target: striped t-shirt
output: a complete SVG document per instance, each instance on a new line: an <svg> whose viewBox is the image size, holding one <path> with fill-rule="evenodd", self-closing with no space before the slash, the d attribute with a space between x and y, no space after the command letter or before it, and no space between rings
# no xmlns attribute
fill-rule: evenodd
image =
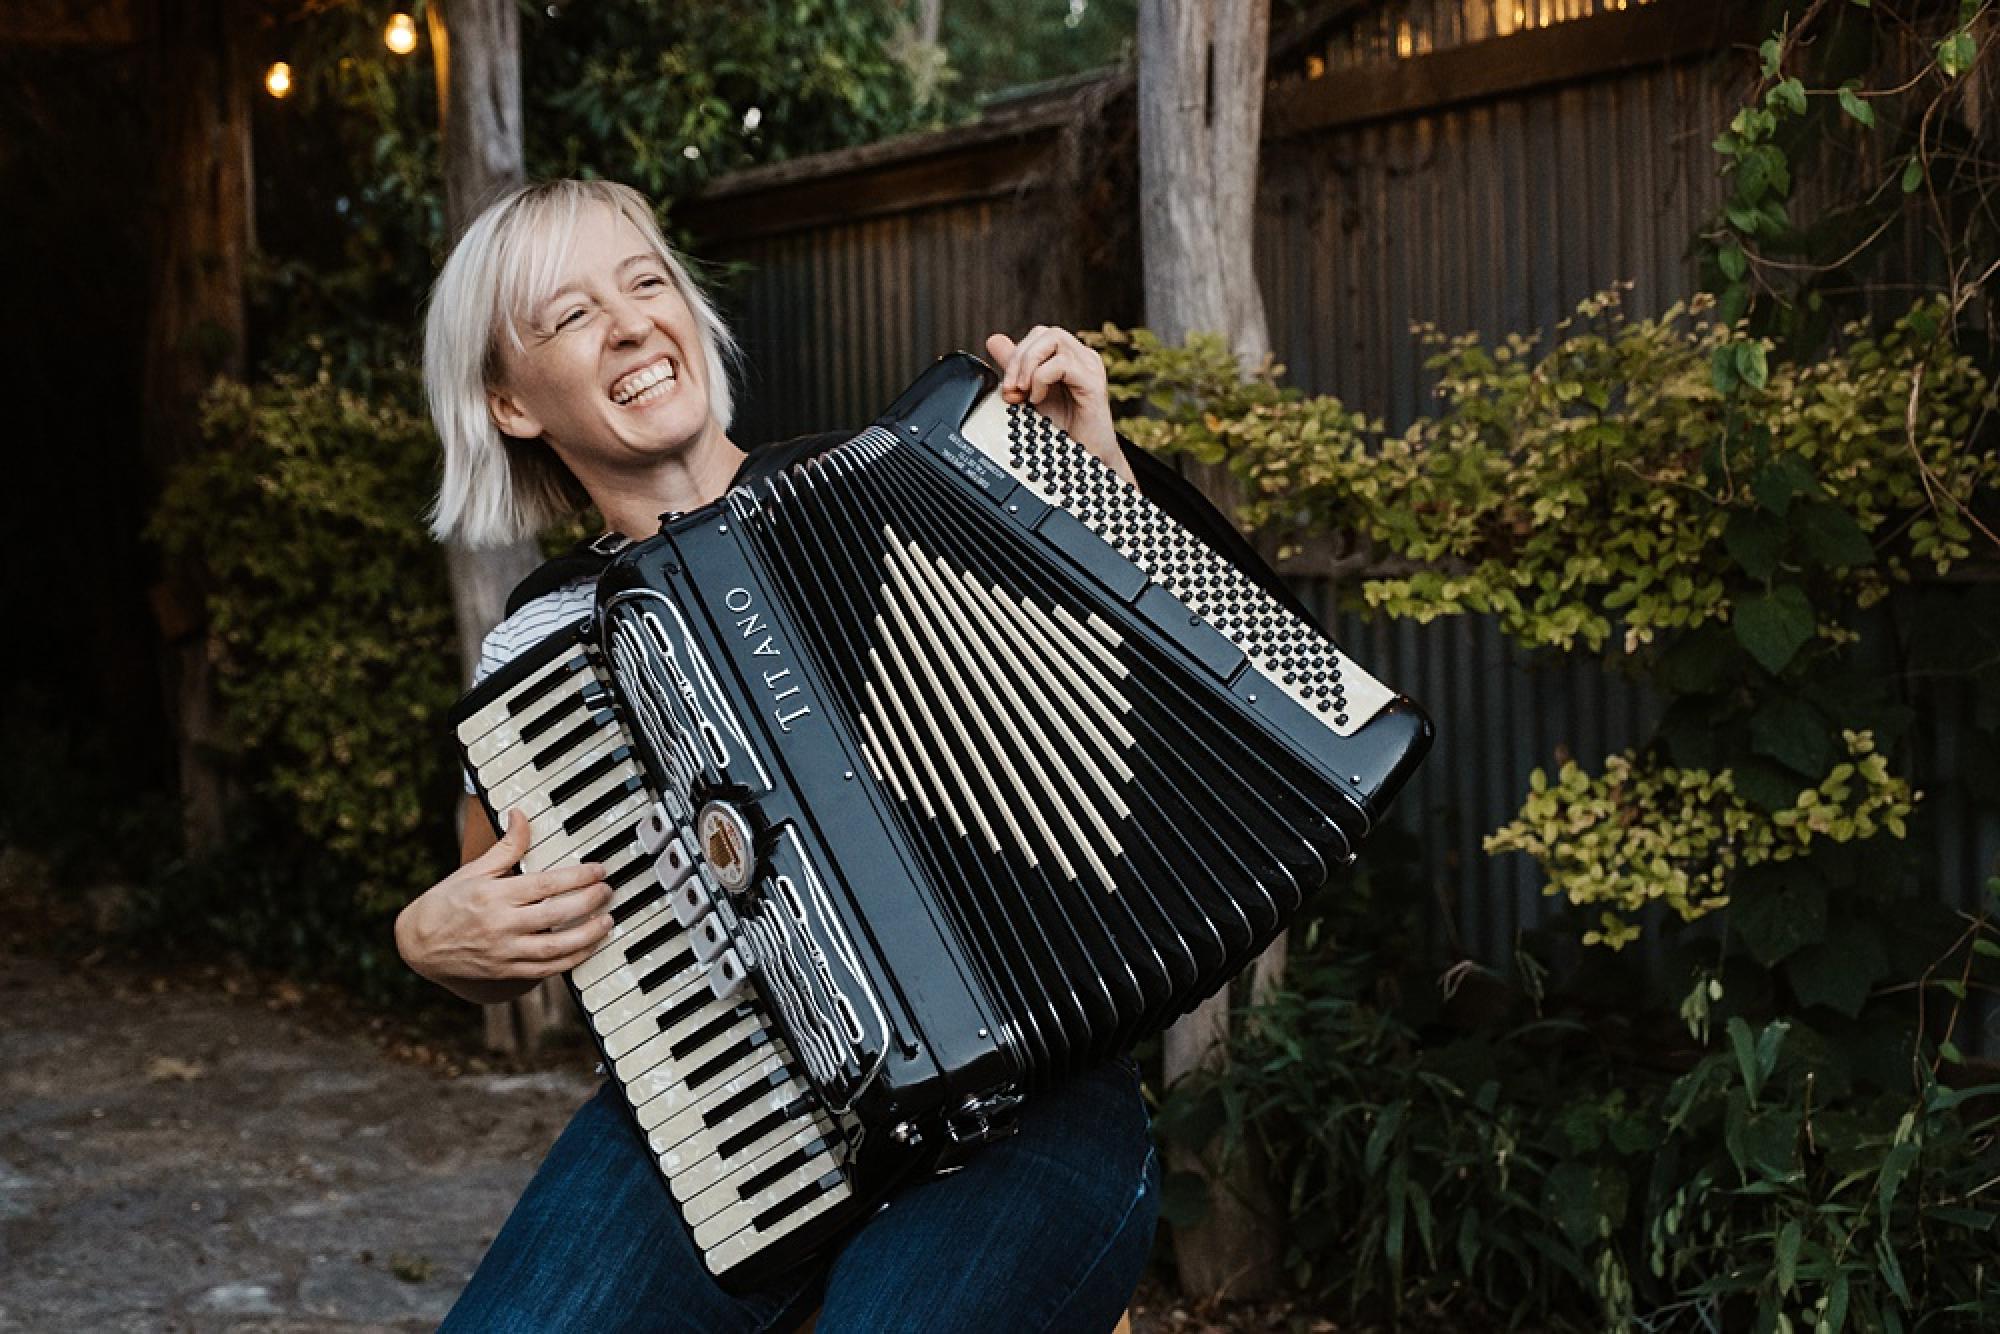
<svg viewBox="0 0 2000 1334"><path fill-rule="evenodd" d="M475 686L519 655L557 630L582 618L591 612L594 604L595 576L584 576L528 602L499 623L483 638L473 680ZM475 795L476 789L469 771L464 776L466 794Z"/></svg>

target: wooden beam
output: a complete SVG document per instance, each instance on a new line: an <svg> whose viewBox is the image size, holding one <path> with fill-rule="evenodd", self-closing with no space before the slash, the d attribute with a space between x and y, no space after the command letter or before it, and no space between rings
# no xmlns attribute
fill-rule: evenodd
<svg viewBox="0 0 2000 1334"><path fill-rule="evenodd" d="M215 376L241 378L245 369L246 318L244 284L253 242L249 60L241 40L242 0L185 0L156 7L145 45L152 99L159 112L150 130L156 153L151 191L145 196L150 254L141 397L146 406L140 446L155 478L163 479L205 448L200 427L200 400ZM178 744L184 831L190 850L213 849L223 836L228 783L216 758L229 741L212 681L213 658L206 629L196 618L170 611L204 606L202 574L197 560L170 562L154 601L163 616L168 697Z"/></svg>
<svg viewBox="0 0 2000 1334"><path fill-rule="evenodd" d="M6 0L0 7L0 45L51 46L100 45L124 45L136 43L141 34L133 0Z"/></svg>
<svg viewBox="0 0 2000 1334"><path fill-rule="evenodd" d="M1330 72L1321 78L1273 86L1265 107L1266 139L1281 139L1374 120L1394 118L1713 53L1755 34L1756 7L1734 0L1656 0L1652 5L1563 23L1379 65Z"/></svg>

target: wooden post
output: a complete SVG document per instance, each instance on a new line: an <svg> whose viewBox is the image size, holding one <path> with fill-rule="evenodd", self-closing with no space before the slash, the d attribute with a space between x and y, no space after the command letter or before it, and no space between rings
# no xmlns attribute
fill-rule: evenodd
<svg viewBox="0 0 2000 1334"><path fill-rule="evenodd" d="M244 274L252 239L250 126L247 103L249 74L238 43L237 0L186 0L149 7L149 81L157 114L149 231L151 246L142 385L145 405L142 448L148 467L160 479L201 449L198 405L216 376L243 376L245 348ZM215 847L223 831L226 776L218 758L223 742L201 583L195 562L176 562L152 593L161 632L168 711L176 739L184 834L191 852Z"/></svg>
<svg viewBox="0 0 2000 1334"><path fill-rule="evenodd" d="M427 12L440 111L447 230L454 243L488 204L524 181L518 14L514 0L432 0ZM484 635L503 618L506 595L541 562L536 543L526 541L503 547L475 550L451 543L446 552L463 673L470 681ZM487 1046L500 1051L533 1051L549 1031L571 1021L571 1012L560 979L552 979L512 1004L484 1007Z"/></svg>
<svg viewBox="0 0 2000 1334"><path fill-rule="evenodd" d="M1268 327L1252 261L1258 157L1269 25L1269 0L1142 0L1138 17L1138 75L1141 220L1146 322L1164 340L1176 344L1195 331L1223 333L1246 369L1263 363L1270 350ZM1233 1170L1220 1171L1217 1144L1198 1149L1170 1145L1169 1169L1199 1174L1208 1184L1210 1208L1201 1224L1174 1229L1175 1252L1182 1289L1194 1299L1258 1297L1276 1287L1279 1254L1275 1208L1255 1159L1239 1157ZM1175 1024L1164 1036L1163 1064L1166 1084L1227 1064L1231 997L1226 989ZM1282 935L1256 966L1253 997L1268 993L1282 974L1285 946ZM1195 479L1226 509L1235 502L1226 472L1211 470Z"/></svg>

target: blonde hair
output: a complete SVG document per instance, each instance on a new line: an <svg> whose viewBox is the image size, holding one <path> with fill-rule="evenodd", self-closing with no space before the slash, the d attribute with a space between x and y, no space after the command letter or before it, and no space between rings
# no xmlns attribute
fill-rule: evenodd
<svg viewBox="0 0 2000 1334"><path fill-rule="evenodd" d="M429 522L435 537L473 547L494 546L531 537L590 503L577 479L544 442L503 436L489 414L487 389L499 381L504 337L517 352L523 349L518 319L557 285L581 214L588 205L612 208L633 223L653 248L694 316L706 373L711 414L727 430L734 408L726 363L737 351L727 327L664 238L647 199L631 187L604 180L557 179L516 189L486 208L459 239L432 288L425 324L423 370L430 413L443 450L443 479Z"/></svg>

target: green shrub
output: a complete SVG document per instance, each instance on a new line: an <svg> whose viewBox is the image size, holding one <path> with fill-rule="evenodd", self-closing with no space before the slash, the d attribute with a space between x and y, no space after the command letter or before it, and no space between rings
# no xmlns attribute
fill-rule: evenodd
<svg viewBox="0 0 2000 1334"><path fill-rule="evenodd" d="M1376 611L1417 620L1484 612L1525 648L1610 651L1620 669L1643 673L1669 706L1656 745L1608 760L1600 778L1571 763L1551 781L1540 773L1518 819L1487 841L1488 852L1528 852L1543 866L1548 890L1594 912L1590 942L1622 947L1654 903L1689 921L1805 866L1831 866L1814 848L1903 837L1919 794L1877 754L1907 726L1909 690L1879 663L1932 655L1969 628L1881 618L1886 603L1910 604L1918 575L1934 581L1994 545L1976 515L2000 494L2000 458L1977 434L2000 401L1976 357L1957 348L1943 304L1926 300L1879 335L1854 326L1845 343L1804 364L1766 362L1763 346L1704 319L1705 301L1651 320L1626 319L1614 293L1586 301L1550 342L1433 338L1438 410L1393 438L1332 399L1281 387L1276 366L1244 380L1220 341L1196 336L1174 349L1142 330L1099 334L1116 397L1154 409L1126 426L1139 443L1226 464L1245 486L1244 520L1291 538L1329 532L1372 545L1375 560L1359 594ZM1959 596L1971 624L2000 625L2000 598L1971 586ZM2000 705L2000 658L1963 670L1984 698Z"/></svg>
<svg viewBox="0 0 2000 1334"><path fill-rule="evenodd" d="M1158 1118L1162 1133L1194 1141L1226 1126L1238 1144L1256 1142L1289 1209L1287 1263L1305 1293L1364 1319L1427 1319L1535 1330L1973 1330L2000 1319L1992 1189L2000 1174L2000 1086L1947 1089L1919 1062L1912 1090L1897 1095L1873 1084L1851 1052L1805 1023L1731 1018L1677 1078L1617 1015L1583 1009L1538 1016L1518 992L1509 1006L1491 976L1476 976L1482 1022L1474 1029L1414 1021L1384 997L1385 961L1346 946L1296 955L1287 991L1245 1019L1225 1074L1177 1089ZM1376 929L1354 921L1339 938L1368 940Z"/></svg>
<svg viewBox="0 0 2000 1334"><path fill-rule="evenodd" d="M206 572L209 630L237 778L278 822L293 826L312 854L337 860L343 876L302 875L299 883L347 895L366 911L386 912L436 877L446 861L453 782L444 719L458 688L455 643L442 552L424 531L421 514L434 485L436 446L426 422L388 396L369 401L326 381L282 377L261 386L219 383L207 400L203 422L210 448L171 479L155 519L153 533L171 553L196 558Z"/></svg>

